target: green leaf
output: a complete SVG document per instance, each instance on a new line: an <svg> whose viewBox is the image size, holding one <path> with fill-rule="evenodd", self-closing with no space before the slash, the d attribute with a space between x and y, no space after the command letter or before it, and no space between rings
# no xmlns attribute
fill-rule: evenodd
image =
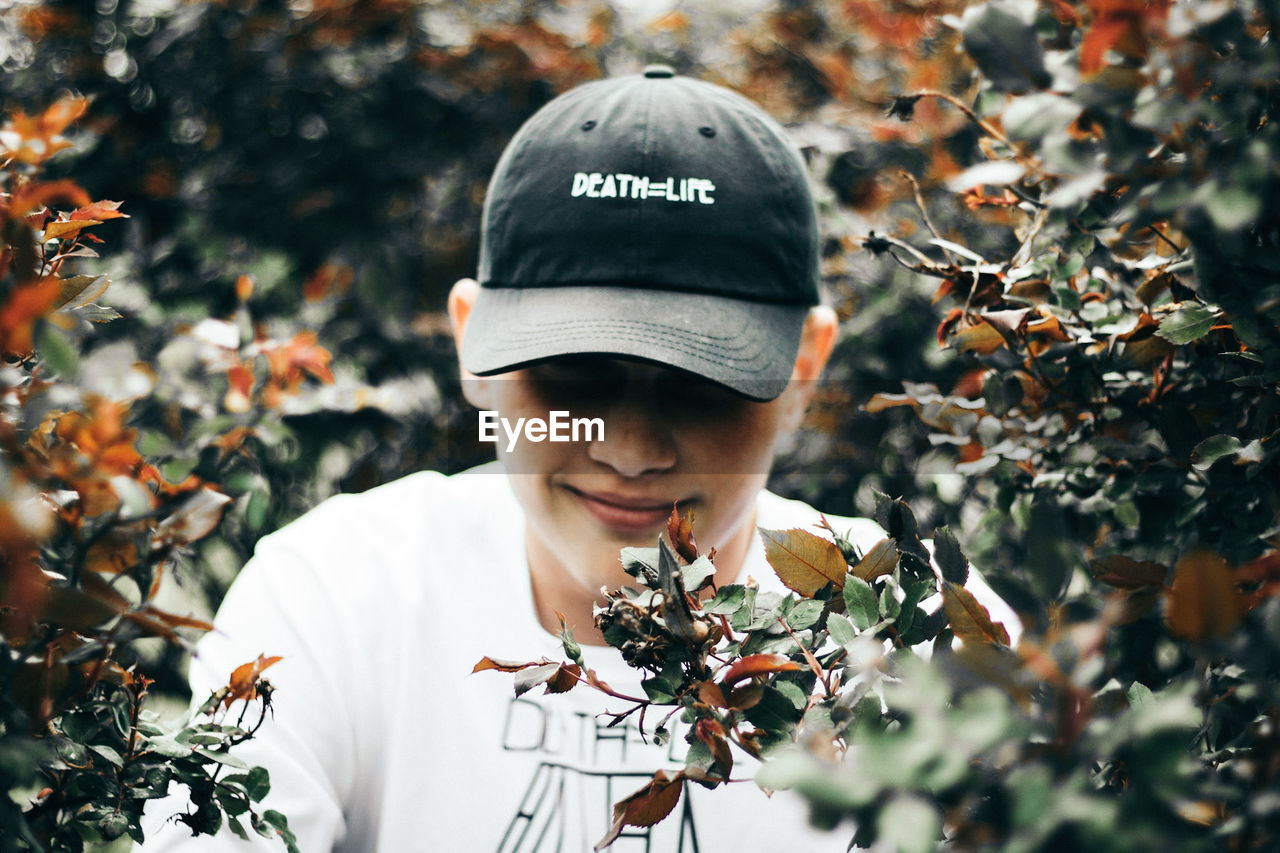
<svg viewBox="0 0 1280 853"><path fill-rule="evenodd" d="M967 581L969 570L969 564L956 538L947 525L937 530L934 540L934 556L944 579L962 585Z"/></svg>
<svg viewBox="0 0 1280 853"><path fill-rule="evenodd" d="M656 579L658 568L658 548L623 547L620 556L623 569L626 573L643 581L650 577Z"/></svg>
<svg viewBox="0 0 1280 853"><path fill-rule="evenodd" d="M1033 28L1024 16L1026 9L1034 13L1034 4L994 1L966 9L962 18L962 35L964 47L994 87L1007 92L1016 92L1043 88L1051 82L1044 64L1044 53Z"/></svg>
<svg viewBox="0 0 1280 853"><path fill-rule="evenodd" d="M716 615L731 615L740 609L746 601L746 588L739 584L728 584L719 588L714 597L705 603L702 608L706 613Z"/></svg>
<svg viewBox="0 0 1280 853"><path fill-rule="evenodd" d="M877 824L880 840L899 853L931 853L935 850L942 835L942 822L937 810L932 804L920 797L909 794L899 794L890 801L881 812Z"/></svg>
<svg viewBox="0 0 1280 853"><path fill-rule="evenodd" d="M773 685L780 693L790 700L796 709L803 710L808 702L809 696L798 684L788 681L778 681Z"/></svg>
<svg viewBox="0 0 1280 853"><path fill-rule="evenodd" d="M260 802L270 791L271 787L268 769L259 766L251 769L247 775L247 779L245 783L246 791L253 802Z"/></svg>
<svg viewBox="0 0 1280 853"><path fill-rule="evenodd" d="M62 379L69 379L75 376L79 366L79 356L75 348L63 332L48 322L41 322L35 337L35 346L38 354L45 365Z"/></svg>
<svg viewBox="0 0 1280 853"><path fill-rule="evenodd" d="M776 688L765 685L760 702L743 712L746 719L754 725L771 733L789 734L794 724L799 721L801 714L792 701Z"/></svg>
<svg viewBox="0 0 1280 853"><path fill-rule="evenodd" d="M1218 434L1205 439L1197 444L1191 453L1191 458L1194 469L1202 471L1207 470L1220 459L1238 454L1244 447L1243 443L1236 437L1223 434Z"/></svg>
<svg viewBox="0 0 1280 853"><path fill-rule="evenodd" d="M1205 307L1192 304L1176 310L1161 321L1156 334L1175 345L1184 345L1199 339L1209 332L1213 324L1217 312Z"/></svg>
<svg viewBox="0 0 1280 853"><path fill-rule="evenodd" d="M1018 98L1009 103L1003 114L1003 122L1007 134L1011 139L1026 140L1037 140L1048 134L1064 130L1081 114L1082 106L1063 96L1047 92L1038 92Z"/></svg>
<svg viewBox="0 0 1280 853"><path fill-rule="evenodd" d="M816 600L806 599L798 602L787 617L787 624L794 630L802 630L810 627L818 621L822 614L826 602Z"/></svg>
<svg viewBox="0 0 1280 853"><path fill-rule="evenodd" d="M1262 207L1262 199L1257 189L1251 190L1239 185L1222 188L1210 193L1204 203L1205 209L1217 228L1223 231L1238 231L1247 227L1256 222Z"/></svg>
<svg viewBox="0 0 1280 853"><path fill-rule="evenodd" d="M833 641L842 646L846 645L856 639L858 632L849 618L843 614L833 613L828 616L827 623L827 629Z"/></svg>
<svg viewBox="0 0 1280 853"><path fill-rule="evenodd" d="M106 745L91 745L89 749L103 758L116 767L121 768L125 765L122 757L116 749Z"/></svg>
<svg viewBox="0 0 1280 853"><path fill-rule="evenodd" d="M851 576L846 581L843 592L850 622L859 630L866 630L878 621L880 613L876 593L870 585L859 578Z"/></svg>

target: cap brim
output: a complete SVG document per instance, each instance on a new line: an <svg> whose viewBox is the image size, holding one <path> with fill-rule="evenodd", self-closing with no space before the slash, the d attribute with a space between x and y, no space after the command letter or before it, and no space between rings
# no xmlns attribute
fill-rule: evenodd
<svg viewBox="0 0 1280 853"><path fill-rule="evenodd" d="M558 356L594 354L638 359L683 370L724 386L752 400L765 401L778 397L789 383L809 306L769 304L700 294L609 285L520 288L482 288L470 313L460 357L468 372L484 376L513 370Z"/></svg>

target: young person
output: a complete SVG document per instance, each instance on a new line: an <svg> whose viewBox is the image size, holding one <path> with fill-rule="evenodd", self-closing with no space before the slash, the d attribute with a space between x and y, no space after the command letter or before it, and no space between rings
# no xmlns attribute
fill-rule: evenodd
<svg viewBox="0 0 1280 853"><path fill-rule="evenodd" d="M624 545L655 545L673 505L694 511L697 541L716 548L718 582L753 579L776 588L756 527L815 529L817 511L764 490L777 438L796 426L836 338L835 314L819 304L816 216L801 157L781 128L753 104L725 89L655 66L638 75L585 84L550 102L521 128L497 166L486 200L478 281L459 281L448 299L469 402L511 425L564 413L603 423L603 434L553 442L528 431L499 433L497 463L450 477L426 471L359 495L338 496L262 542L226 599L191 668L194 695L203 697L236 665L263 652L285 658L271 670L275 715L238 754L271 770L272 791L265 805L286 813L304 851L587 851L609 828L611 803L639 788L657 769L682 766L685 742L679 722L665 746L597 715L612 702L590 689L514 698L510 676L470 672L481 656L561 659L557 613L564 614L603 680L638 692L638 679L591 625L601 588L626 584L617 555ZM654 828L626 831L614 851L744 851L845 850L849 833L808 830L803 805L745 782L712 792L691 786L678 810ZM884 535L870 520L832 519L864 550ZM153 837L156 851L183 848L186 829L171 824ZM193 849L240 849L245 845L225 831L214 840L188 840ZM256 839L257 849L276 849L278 842Z"/></svg>

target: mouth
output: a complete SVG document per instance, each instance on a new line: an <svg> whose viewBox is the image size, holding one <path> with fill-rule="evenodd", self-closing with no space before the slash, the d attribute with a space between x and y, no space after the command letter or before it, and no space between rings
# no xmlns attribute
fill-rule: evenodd
<svg viewBox="0 0 1280 853"><path fill-rule="evenodd" d="M569 486L564 486L586 510L606 527L618 532L634 534L660 529L666 522L672 510L673 504L680 504L679 500L672 498L658 498L629 495L611 492L587 491Z"/></svg>

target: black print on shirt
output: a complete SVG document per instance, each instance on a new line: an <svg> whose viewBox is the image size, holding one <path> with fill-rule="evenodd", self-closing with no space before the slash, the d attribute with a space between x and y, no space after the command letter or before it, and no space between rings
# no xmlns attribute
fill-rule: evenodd
<svg viewBox="0 0 1280 853"><path fill-rule="evenodd" d="M536 754L540 759L498 847L499 853L575 853L602 837L610 824L612 803L638 789L663 767L683 765L686 746L678 719L667 746L658 746L651 738L646 741L631 718L611 728L607 719L521 697L510 701L502 734L503 750ZM699 847L692 807L686 795L680 814L649 828L628 827L610 849L610 853L698 853Z"/></svg>

